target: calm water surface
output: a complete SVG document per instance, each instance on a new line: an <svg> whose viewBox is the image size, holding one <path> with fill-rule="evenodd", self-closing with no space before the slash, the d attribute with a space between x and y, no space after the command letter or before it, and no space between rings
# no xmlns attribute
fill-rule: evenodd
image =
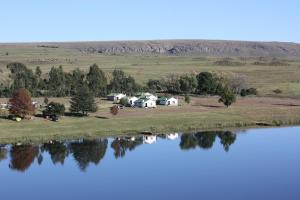
<svg viewBox="0 0 300 200"><path fill-rule="evenodd" d="M36 145L0 145L0 168L1 192L0 199L131 199L296 199L300 200L300 127L286 128L255 129L239 132L202 132L194 134L176 134L152 136L141 136L133 138L104 138L92 141L85 140L73 141L53 141L48 143Z"/></svg>

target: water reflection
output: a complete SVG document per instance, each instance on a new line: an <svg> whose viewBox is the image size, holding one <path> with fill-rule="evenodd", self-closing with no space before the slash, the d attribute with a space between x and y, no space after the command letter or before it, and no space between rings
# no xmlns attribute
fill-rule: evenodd
<svg viewBox="0 0 300 200"><path fill-rule="evenodd" d="M22 172L29 168L32 163L39 153L39 149L37 146L27 145L21 145L19 146L13 146L10 151L10 153L11 161L9 167L14 170L17 170Z"/></svg>
<svg viewBox="0 0 300 200"><path fill-rule="evenodd" d="M230 145L231 145L235 142L236 138L236 134L228 131L226 132L201 132L194 134L182 134L181 139L180 146L182 150L186 150L193 149L197 147L199 147L203 149L208 149L212 148L214 143L216 139L216 137L220 137L220 141L223 146L225 151L228 152L229 150Z"/></svg>
<svg viewBox="0 0 300 200"><path fill-rule="evenodd" d="M89 163L93 163L96 165L98 165L100 161L104 156L107 148L108 140L106 139L100 139L92 141L88 140L84 140L81 142L73 142L69 144L69 148L75 159L76 160L79 167L82 171L85 171L89 164Z"/></svg>
<svg viewBox="0 0 300 200"><path fill-rule="evenodd" d="M117 138L113 140L111 144L111 148L114 150L114 154L115 158L117 158L124 157L127 150L132 151L138 146L142 144L143 144L143 138L141 137L126 137L124 138Z"/></svg>
<svg viewBox="0 0 300 200"><path fill-rule="evenodd" d="M171 142L180 140L179 145L181 150L189 150L197 148L205 149L207 150L212 148L218 138L225 151L228 152L231 146L236 140L236 133L228 132L200 132L193 134L180 134L176 133L170 134L148 135L143 135L132 137L119 137L111 139L101 138L94 140L85 140L87 139L72 141L52 141L39 145L4 145L0 146L0 162L6 160L10 159L9 166L10 169L22 172L26 171L36 159L38 165L42 165L45 156L49 153L52 163L55 165L64 165L65 161L69 156L73 157L78 166L81 171L86 171L86 170L90 164L99 165L100 161L105 157L109 141L115 159L124 158L127 152L134 151L138 146L145 145L154 144L160 140L165 140Z"/></svg>

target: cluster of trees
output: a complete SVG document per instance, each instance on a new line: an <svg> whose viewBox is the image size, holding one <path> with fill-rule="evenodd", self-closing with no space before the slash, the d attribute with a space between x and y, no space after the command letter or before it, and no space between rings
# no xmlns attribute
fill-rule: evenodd
<svg viewBox="0 0 300 200"><path fill-rule="evenodd" d="M90 67L88 72L86 73L78 68L70 72L65 72L62 66L56 67L52 67L48 74L43 74L39 66L34 71L28 68L22 63L15 62L7 65L7 68L11 71L10 76L12 83L8 85L0 84L0 97L11 97L13 92L21 88L26 88L34 97L43 96L62 97L75 95L79 89L83 87L93 94L96 97L104 96L110 92L123 92L128 94L132 94L142 89L142 87L136 83L134 78L125 74L122 70L114 70L110 82L108 82L106 74L95 64Z"/></svg>

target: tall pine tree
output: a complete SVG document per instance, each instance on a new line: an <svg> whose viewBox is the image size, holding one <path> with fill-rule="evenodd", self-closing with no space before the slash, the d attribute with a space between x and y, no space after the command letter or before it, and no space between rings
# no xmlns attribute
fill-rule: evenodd
<svg viewBox="0 0 300 200"><path fill-rule="evenodd" d="M76 93L71 99L70 105L71 103L70 111L73 113L80 113L83 115L88 115L89 112L96 112L97 110L97 106L94 97L93 93L89 91L88 87L84 85L76 89Z"/></svg>
<svg viewBox="0 0 300 200"><path fill-rule="evenodd" d="M92 64L94 65L90 66L89 73L87 74L87 78L88 86L91 92L93 92L94 95L99 97L100 96L105 96L107 93L107 80L105 76L105 74L96 64Z"/></svg>

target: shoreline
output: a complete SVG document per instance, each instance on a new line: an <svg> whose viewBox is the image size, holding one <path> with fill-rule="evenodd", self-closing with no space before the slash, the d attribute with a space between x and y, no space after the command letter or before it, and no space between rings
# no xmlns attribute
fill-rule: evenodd
<svg viewBox="0 0 300 200"><path fill-rule="evenodd" d="M231 131L235 132L242 131L252 129L261 129L274 128L295 127L300 126L300 121L296 123L268 124L270 125L257 125L235 126L213 127L201 129L193 130L193 131L189 128L183 129L179 131L171 130L156 130L156 132L146 131L131 131L127 132L127 131L115 133L104 132L86 133L70 135L50 134L51 135L27 136L15 137L1 138L0 134L0 144L16 144L20 143L25 144L32 144L48 142L54 140L60 141L69 140L87 139L91 140L99 138L125 137L151 134L152 135L166 134L175 133L184 133L191 134L199 132L204 132Z"/></svg>

